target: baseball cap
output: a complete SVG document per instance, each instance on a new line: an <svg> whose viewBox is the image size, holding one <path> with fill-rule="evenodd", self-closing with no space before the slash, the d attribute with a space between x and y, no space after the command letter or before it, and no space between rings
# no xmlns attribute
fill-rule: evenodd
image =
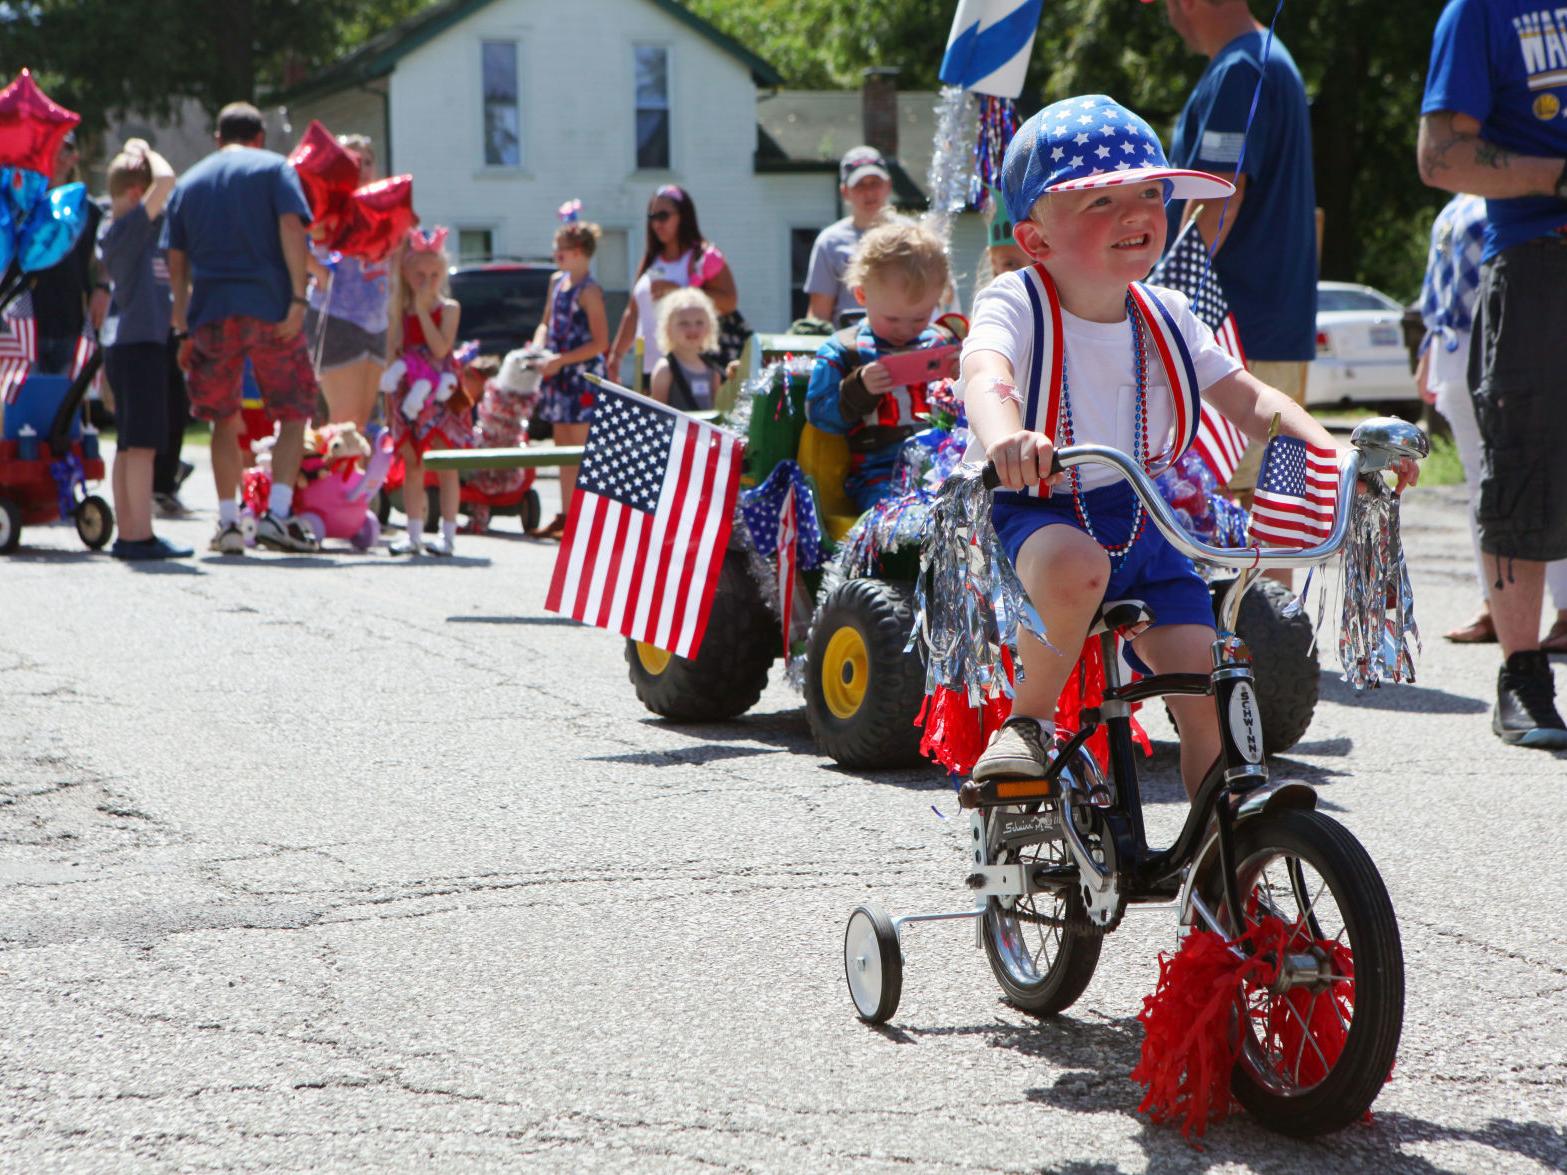
<svg viewBox="0 0 1567 1175"><path fill-rule="evenodd" d="M1046 193L1125 185L1157 180L1164 181L1166 199L1223 198L1233 193L1233 184L1209 173L1170 167L1156 133L1145 120L1105 95L1094 94L1065 99L1040 110L1021 126L1005 152L1000 185L1007 210L1014 222L1023 222L1038 199Z"/></svg>
<svg viewBox="0 0 1567 1175"><path fill-rule="evenodd" d="M842 157L839 168L840 182L844 187L851 187L868 176L876 176L889 181L891 177L886 160L880 151L868 145L861 145L849 149Z"/></svg>

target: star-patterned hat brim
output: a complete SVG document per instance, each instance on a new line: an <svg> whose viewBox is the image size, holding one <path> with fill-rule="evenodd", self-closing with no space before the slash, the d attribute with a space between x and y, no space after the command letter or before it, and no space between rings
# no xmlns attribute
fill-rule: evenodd
<svg viewBox="0 0 1567 1175"><path fill-rule="evenodd" d="M1234 192L1234 185L1228 181L1206 172L1165 167L1141 167L1107 171L1062 181L1043 188L1048 192L1065 192L1127 185L1159 180L1171 184L1170 199L1225 198Z"/></svg>

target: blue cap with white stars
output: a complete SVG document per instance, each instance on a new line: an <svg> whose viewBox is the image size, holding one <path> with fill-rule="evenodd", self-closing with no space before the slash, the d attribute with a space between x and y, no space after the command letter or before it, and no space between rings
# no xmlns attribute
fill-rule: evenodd
<svg viewBox="0 0 1567 1175"><path fill-rule="evenodd" d="M1232 194L1234 185L1209 173L1170 167L1156 133L1145 120L1105 95L1086 95L1058 101L1035 114L1020 127L1009 145L1003 162L1001 190L1012 221L1022 223L1040 197L1046 193L1123 185L1158 180L1165 183L1166 198L1221 198Z"/></svg>

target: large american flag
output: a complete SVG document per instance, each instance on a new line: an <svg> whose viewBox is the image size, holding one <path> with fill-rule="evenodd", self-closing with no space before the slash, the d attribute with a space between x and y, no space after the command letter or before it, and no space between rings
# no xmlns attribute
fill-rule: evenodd
<svg viewBox="0 0 1567 1175"><path fill-rule="evenodd" d="M30 292L24 289L0 314L0 396L7 405L14 403L36 360L36 326Z"/></svg>
<svg viewBox="0 0 1567 1175"><path fill-rule="evenodd" d="M1244 364L1245 358L1235 321L1194 220L1183 229L1172 247L1155 267L1149 278L1150 283L1179 291L1189 298L1195 316L1212 330L1219 347ZM1205 401L1201 407L1201 418L1193 449L1209 468L1220 486L1225 485L1234 473L1248 444L1245 434Z"/></svg>
<svg viewBox="0 0 1567 1175"><path fill-rule="evenodd" d="M1336 450L1311 445L1295 437L1277 436L1267 443L1255 491L1250 523L1253 540L1262 545L1304 547L1315 545L1327 537L1333 526L1338 486L1338 460Z"/></svg>
<svg viewBox="0 0 1567 1175"><path fill-rule="evenodd" d="M701 643L728 540L742 468L743 447L733 435L628 391L602 389L599 393L563 541L546 600L547 609L686 657L694 656Z"/></svg>

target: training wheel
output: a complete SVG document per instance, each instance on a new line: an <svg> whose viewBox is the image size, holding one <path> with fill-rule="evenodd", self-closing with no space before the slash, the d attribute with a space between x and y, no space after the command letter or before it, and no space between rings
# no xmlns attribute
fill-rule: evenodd
<svg viewBox="0 0 1567 1175"><path fill-rule="evenodd" d="M897 932L889 915L876 905L861 905L855 909L847 924L844 942L844 957L846 980L860 1019L873 1024L885 1023L895 1013L901 996L902 976L902 957Z"/></svg>

